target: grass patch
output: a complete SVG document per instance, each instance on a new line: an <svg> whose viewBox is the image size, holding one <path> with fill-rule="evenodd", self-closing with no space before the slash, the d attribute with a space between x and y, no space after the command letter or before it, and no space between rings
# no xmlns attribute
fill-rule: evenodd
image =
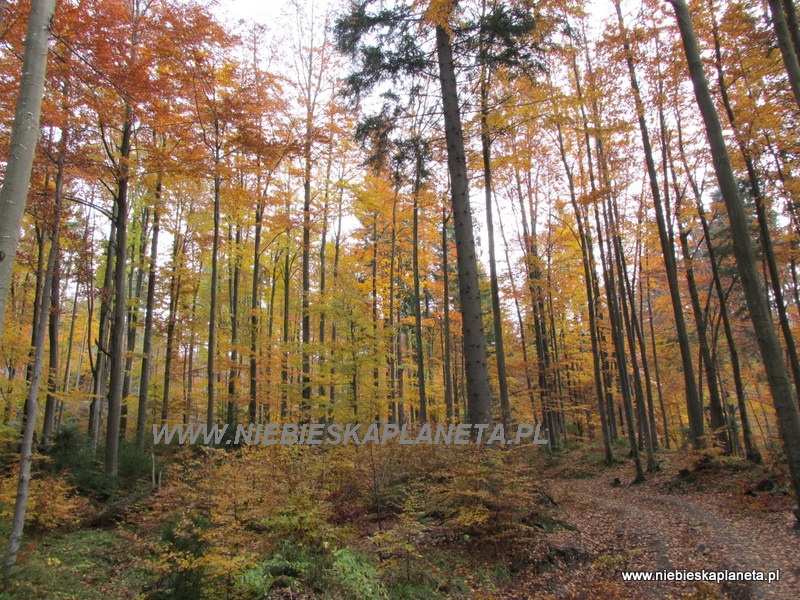
<svg viewBox="0 0 800 600"><path fill-rule="evenodd" d="M128 541L110 531L102 529L86 529L59 535L52 535L40 541L31 541L20 555L18 564L0 592L0 600L20 599L75 600L98 600L136 598L150 579L149 574L133 565L129 551L130 545Z"/></svg>

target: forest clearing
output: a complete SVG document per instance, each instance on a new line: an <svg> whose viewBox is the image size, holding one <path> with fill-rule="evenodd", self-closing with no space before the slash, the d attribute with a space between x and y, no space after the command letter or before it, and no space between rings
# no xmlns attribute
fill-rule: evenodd
<svg viewBox="0 0 800 600"><path fill-rule="evenodd" d="M800 331L800 30L794 0L312 0L253 6L242 0L0 0L0 532L7 541L0 577L0 598L276 599L513 598L800 598L800 360L795 339Z"/></svg>

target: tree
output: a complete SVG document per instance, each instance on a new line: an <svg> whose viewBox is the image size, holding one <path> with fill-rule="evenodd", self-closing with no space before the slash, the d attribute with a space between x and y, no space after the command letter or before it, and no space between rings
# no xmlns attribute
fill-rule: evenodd
<svg viewBox="0 0 800 600"><path fill-rule="evenodd" d="M496 259L493 217L492 160L492 134L489 123L490 111L490 91L496 71L500 68L523 73L534 64L533 56L527 51L526 37L533 31L535 24L534 18L525 11L508 10L494 3L489 8L487 1L483 0L478 24L477 61L479 65L480 132L486 212L493 327L502 421L507 429L511 423L511 414L506 367L506 358Z"/></svg>
<svg viewBox="0 0 800 600"><path fill-rule="evenodd" d="M787 6L793 6L793 0L768 0L774 29L787 74L789 82L795 101L800 109L800 64L798 60L797 49L792 39L792 34L788 25L785 11Z"/></svg>
<svg viewBox="0 0 800 600"><path fill-rule="evenodd" d="M19 93L16 106L10 152L8 156L0 198L0 338L3 334L8 293L18 245L19 233L27 197L35 150L39 136L39 121L47 66L48 44L52 22L55 11L55 0L33 0L29 16Z"/></svg>
<svg viewBox="0 0 800 600"><path fill-rule="evenodd" d="M435 52L443 114L456 241L460 304L463 321L463 340L468 402L468 420L472 423L491 423L490 393L476 249L469 198L468 176L461 119L449 21L457 7L455 1L431 7L422 20L435 30ZM340 50L359 59L361 69L348 78L349 90L356 96L365 93L383 79L395 79L402 75L422 74L430 62L413 29L413 19L410 6L401 6L375 14L368 14L366 1L353 5L350 14L339 18L335 27ZM368 35L374 30L383 30L381 45L369 45Z"/></svg>
<svg viewBox="0 0 800 600"><path fill-rule="evenodd" d="M764 288L759 278L743 202L737 182L731 167L719 118L708 87L689 9L684 0L668 0L674 9L684 48L697 103L703 118L715 172L730 221L732 243L738 271L746 297L752 323L757 339L778 419L778 426L783 442L795 494L800 498L800 419L790 379L783 360L782 351L769 310ZM795 513L800 522L800 509Z"/></svg>
<svg viewBox="0 0 800 600"><path fill-rule="evenodd" d="M701 403L699 397L694 371L689 340L678 281L673 240L670 238L666 222L668 217L663 205L645 114L645 109L638 82L633 55L627 37L619 1L615 0L615 6L622 37L639 126L641 134L651 192L653 198L663 257L671 295L676 328L680 346L686 389L687 406L690 424L691 440L695 448L700 448L703 444L704 426Z"/></svg>

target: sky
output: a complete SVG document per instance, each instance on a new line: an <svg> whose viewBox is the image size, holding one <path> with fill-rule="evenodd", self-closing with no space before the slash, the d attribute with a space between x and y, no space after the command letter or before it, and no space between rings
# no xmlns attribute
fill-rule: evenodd
<svg viewBox="0 0 800 600"><path fill-rule="evenodd" d="M281 0L264 1L254 0L219 0L219 6L218 12L222 15L228 15L235 19L254 20L266 24L275 19L280 15L281 10L287 3Z"/></svg>
<svg viewBox="0 0 800 600"><path fill-rule="evenodd" d="M228 15L234 19L242 19L248 21L254 21L274 27L280 24L281 17L292 13L292 0L218 0L219 14ZM321 13L329 3L328 0L297 0L298 4L308 7L316 7Z"/></svg>

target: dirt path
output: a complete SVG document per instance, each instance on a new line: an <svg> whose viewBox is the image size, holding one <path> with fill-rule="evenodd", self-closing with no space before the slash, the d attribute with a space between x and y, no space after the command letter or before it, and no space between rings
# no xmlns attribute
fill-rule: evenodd
<svg viewBox="0 0 800 600"><path fill-rule="evenodd" d="M530 588L521 592L521 597L550 598L730 598L738 600L763 598L800 599L800 534L792 529L794 519L787 511L771 512L748 510L733 502L724 494L667 492L658 480L637 486L612 486L613 478L630 479L629 469L619 468L588 479L555 479L548 482L568 521L578 528L577 532L564 531L555 536L555 543L566 548L579 548L588 552L588 559L576 565L553 569L532 578ZM780 581L773 583L750 581L698 584L694 582L623 582L622 572L633 570L684 570L702 571L780 571Z"/></svg>

